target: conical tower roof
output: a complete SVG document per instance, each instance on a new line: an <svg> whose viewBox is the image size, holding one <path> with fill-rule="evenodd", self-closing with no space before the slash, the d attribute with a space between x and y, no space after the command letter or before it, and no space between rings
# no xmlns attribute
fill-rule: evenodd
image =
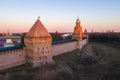
<svg viewBox="0 0 120 80"><path fill-rule="evenodd" d="M39 19L39 17L37 20L33 25L29 31L26 35L25 37L51 37L51 36L48 32L46 28L44 26Z"/></svg>

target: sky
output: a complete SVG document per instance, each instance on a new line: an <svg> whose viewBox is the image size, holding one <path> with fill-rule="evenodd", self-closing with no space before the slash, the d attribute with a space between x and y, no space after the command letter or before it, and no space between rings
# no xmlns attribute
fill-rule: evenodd
<svg viewBox="0 0 120 80"><path fill-rule="evenodd" d="M40 19L49 32L56 32L54 31L63 32L73 32L75 25L76 20L79 16L80 22L84 32L85 27L90 33L93 29L93 31L98 31L102 32L108 30L113 30L118 32L119 31L120 33L120 0L0 0L0 32L8 32L6 31L12 32L16 32L14 33L21 32L25 32L29 31L29 30L35 22L37 19L39 15L40 17Z"/></svg>

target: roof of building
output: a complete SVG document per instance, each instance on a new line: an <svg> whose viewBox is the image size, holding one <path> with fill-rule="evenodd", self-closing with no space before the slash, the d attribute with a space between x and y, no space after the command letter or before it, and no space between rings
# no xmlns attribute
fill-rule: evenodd
<svg viewBox="0 0 120 80"><path fill-rule="evenodd" d="M51 37L51 36L48 32L46 28L44 26L39 19L39 17L37 20L33 25L29 31L26 35L25 37Z"/></svg>
<svg viewBox="0 0 120 80"><path fill-rule="evenodd" d="M0 52L10 51L13 50L22 49L24 47L21 45L15 45L17 46L6 47L0 48Z"/></svg>
<svg viewBox="0 0 120 80"><path fill-rule="evenodd" d="M65 43L77 41L78 40L62 40L60 41L52 42L52 45L60 44Z"/></svg>

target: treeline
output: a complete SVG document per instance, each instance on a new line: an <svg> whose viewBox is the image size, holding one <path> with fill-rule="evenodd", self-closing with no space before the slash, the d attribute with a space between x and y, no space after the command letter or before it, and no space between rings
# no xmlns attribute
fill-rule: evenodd
<svg viewBox="0 0 120 80"><path fill-rule="evenodd" d="M110 42L114 43L115 42L119 42L120 44L120 33L89 33L89 41L92 42Z"/></svg>
<svg viewBox="0 0 120 80"><path fill-rule="evenodd" d="M54 42L64 40L68 40L72 38L72 36L71 35L67 36L61 36L65 33L50 33L52 37L52 42Z"/></svg>
<svg viewBox="0 0 120 80"><path fill-rule="evenodd" d="M62 35L62 33L51 33L52 38L52 42L63 40Z"/></svg>

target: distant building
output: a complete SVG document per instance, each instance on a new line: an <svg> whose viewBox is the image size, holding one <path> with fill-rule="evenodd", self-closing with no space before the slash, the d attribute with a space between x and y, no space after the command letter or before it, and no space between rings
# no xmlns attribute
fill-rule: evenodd
<svg viewBox="0 0 120 80"><path fill-rule="evenodd" d="M4 43L4 47L7 47L14 46L13 42L12 41L12 34L11 36L9 32L6 36L6 42Z"/></svg>
<svg viewBox="0 0 120 80"><path fill-rule="evenodd" d="M22 36L12 36L12 40L14 44L18 44L22 43Z"/></svg>

